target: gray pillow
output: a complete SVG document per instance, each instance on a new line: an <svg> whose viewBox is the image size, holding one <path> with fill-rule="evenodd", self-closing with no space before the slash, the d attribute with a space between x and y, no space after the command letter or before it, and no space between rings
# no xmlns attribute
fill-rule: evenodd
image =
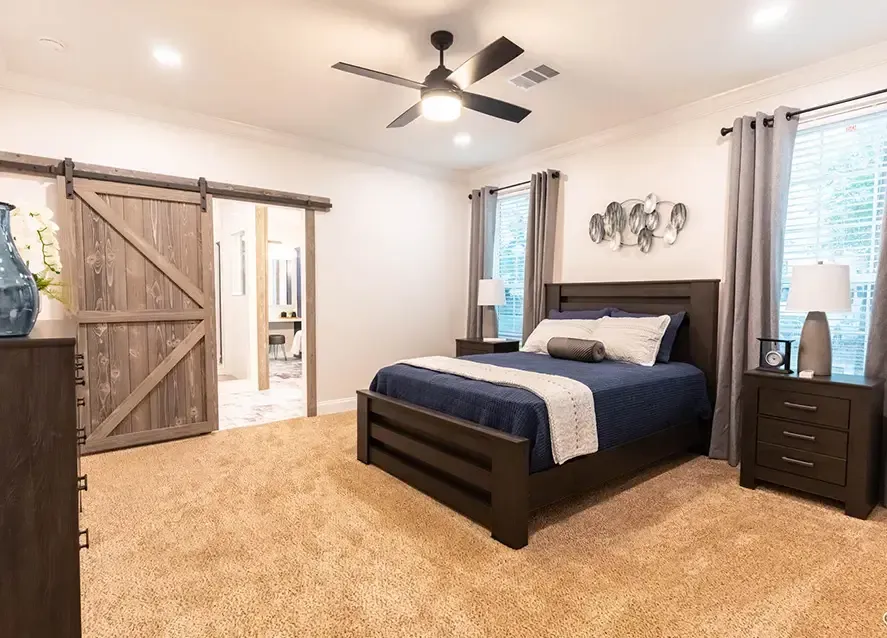
<svg viewBox="0 0 887 638"><path fill-rule="evenodd" d="M547 347L548 353L551 357L591 363L596 363L602 361L605 357L605 348L603 343L599 341L565 337L553 337L548 342Z"/></svg>

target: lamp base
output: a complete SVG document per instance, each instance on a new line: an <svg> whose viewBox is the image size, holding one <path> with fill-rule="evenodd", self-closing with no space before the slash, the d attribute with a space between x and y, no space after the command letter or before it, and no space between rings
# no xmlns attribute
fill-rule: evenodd
<svg viewBox="0 0 887 638"><path fill-rule="evenodd" d="M807 315L802 331L799 345L798 358L798 370L812 370L815 376L830 376L832 368L832 350L829 324L825 313L820 311L811 311Z"/></svg>

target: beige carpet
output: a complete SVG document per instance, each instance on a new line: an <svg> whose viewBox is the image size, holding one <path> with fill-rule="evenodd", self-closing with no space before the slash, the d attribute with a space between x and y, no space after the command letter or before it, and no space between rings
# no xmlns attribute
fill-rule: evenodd
<svg viewBox="0 0 887 638"><path fill-rule="evenodd" d="M723 463L697 458L646 474L645 478L550 510L535 520L529 547L515 552L491 540L484 530L378 470L354 460L354 413L223 432L190 440L84 458L89 480L85 517L93 547L83 554L84 638L161 638L369 636L624 637L887 636L881 615L887 610L887 515L880 508L868 522L849 519L835 506L765 489L750 491L738 487L736 472Z"/></svg>

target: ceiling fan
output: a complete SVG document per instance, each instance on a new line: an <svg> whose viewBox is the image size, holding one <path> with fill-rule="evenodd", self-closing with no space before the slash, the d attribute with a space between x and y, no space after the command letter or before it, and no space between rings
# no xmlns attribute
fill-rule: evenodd
<svg viewBox="0 0 887 638"><path fill-rule="evenodd" d="M421 116L433 121L453 121L460 116L463 107L501 119L517 123L521 122L531 111L522 107L496 99L466 91L468 87L501 68L522 54L525 50L503 36L480 51L453 72L444 65L444 51L450 47L454 40L453 34L447 31L435 31L430 38L432 45L439 51L440 64L427 75L422 83L343 62L336 63L332 68L372 79L419 90L421 100L389 124L387 128L401 128Z"/></svg>

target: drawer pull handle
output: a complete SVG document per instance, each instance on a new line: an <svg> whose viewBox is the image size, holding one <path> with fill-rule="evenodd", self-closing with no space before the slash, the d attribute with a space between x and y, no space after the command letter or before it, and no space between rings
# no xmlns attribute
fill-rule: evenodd
<svg viewBox="0 0 887 638"><path fill-rule="evenodd" d="M89 529L79 531L79 549L81 550L85 549L89 549Z"/></svg>
<svg viewBox="0 0 887 638"><path fill-rule="evenodd" d="M783 435L787 437L806 441L815 442L816 440L816 436L797 433L789 431L783 431Z"/></svg>
<svg viewBox="0 0 887 638"><path fill-rule="evenodd" d="M808 412L818 412L818 407L816 406L801 404L786 401L783 403L785 407L792 409L800 410Z"/></svg>
<svg viewBox="0 0 887 638"><path fill-rule="evenodd" d="M814 467L815 463L811 462L793 458L792 457L782 456L782 460L788 463L805 467L810 468Z"/></svg>

